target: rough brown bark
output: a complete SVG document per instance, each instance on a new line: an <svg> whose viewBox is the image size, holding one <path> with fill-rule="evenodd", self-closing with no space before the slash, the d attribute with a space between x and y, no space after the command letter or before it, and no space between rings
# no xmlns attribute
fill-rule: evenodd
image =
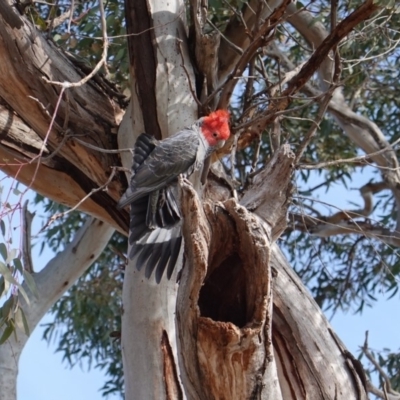
<svg viewBox="0 0 400 400"><path fill-rule="evenodd" d="M0 7L0 132L4 132L0 138L0 169L43 195L56 201L72 207L93 189L106 184L111 173L111 167L121 165L119 156L112 154L107 154L90 149L72 139L76 135L79 139L103 149L117 148L116 134L123 112L118 100L109 96L113 88L104 80L92 81L81 87L67 90L61 100L52 129L48 132L50 124L60 93L60 88L46 82L43 77L53 81L78 82L85 74L65 55L49 42L7 1L1 1ZM118 172L112 182L108 184L107 191L99 191L93 194L89 200L84 203L81 209L109 223L122 232L127 232L127 215L125 211L118 211L115 206L126 184L124 174ZM43 157L37 172L37 161L31 162L39 153L43 148Z"/></svg>
<svg viewBox="0 0 400 400"><path fill-rule="evenodd" d="M125 2L127 33L132 35L128 41L131 72L137 77L135 90L137 90L141 103L146 107L142 107L143 119L145 131L152 134L158 140L162 139L162 134L157 117L157 103L156 92L157 64L156 49L153 45L155 42L155 33L153 23L153 19L149 13L147 2L142 0L133 1L127 0Z"/></svg>
<svg viewBox="0 0 400 400"><path fill-rule="evenodd" d="M134 260L126 269L124 288L124 307L122 340L127 391L127 398L216 398L331 399L366 398L362 373L334 336L322 314L275 247L274 242L284 228L292 167L292 157L287 147L283 147L255 178L240 202L225 198L220 183L206 194L218 192L220 197L206 201L204 210L191 186L184 184L183 206L185 215L186 262L180 278L177 311L177 335L175 335L175 316L178 285L173 281L164 281L158 286L147 280L135 269ZM61 89L41 79L76 82L82 75L76 66L42 37L8 2L2 1L0 7L0 127L4 133L0 138L0 168L46 196L70 206L74 205L93 189L106 183L113 167L121 165L119 157L91 150L68 136L83 135L80 139L104 149L116 148L116 130L122 114L119 104L109 96L106 82L92 82L82 87L68 90L61 100L52 130L48 132ZM133 108L124 129L126 144L131 146L135 135L146 129L161 139L196 119L196 107L188 80L193 83L193 72L186 45L186 36L182 21L175 17L183 3L151 1L127 1L128 32L144 34L129 37L131 64ZM105 191L98 191L80 208L110 223L121 231L127 232L127 212L116 210L115 204L127 182L123 174L118 174ZM247 49L251 40L245 27L233 19L226 30L226 36L242 49ZM219 49L219 80L232 73L240 55L231 50L224 52L225 42ZM319 63L350 29L339 24L335 33L328 37L312 60ZM250 10L258 8L255 1L245 6L244 19L254 34L260 21ZM312 70L302 70L290 87L296 92L317 67ZM270 2L261 10L264 19L275 7L282 14L282 2ZM362 14L363 19L373 11L375 3L367 1ZM41 152L50 158L41 158L39 167L33 160ZM272 31L264 20L265 33ZM211 82L217 79L209 72Z"/></svg>
<svg viewBox="0 0 400 400"><path fill-rule="evenodd" d="M178 292L177 319L179 331L180 363L183 383L189 399L210 399L221 398L246 399L263 392L263 388L268 387L268 391L273 392L267 371L272 370L272 376L276 376L275 366L272 362L271 311L272 306L271 287L271 278L269 266L271 232L269 226L261 224L257 218L231 199L219 204L206 203L205 215L194 191L188 185L184 190L183 208L185 213L185 252L187 256Z"/></svg>
<svg viewBox="0 0 400 400"><path fill-rule="evenodd" d="M294 399L366 399L366 380L361 368L337 339L321 311L290 267L274 242L284 227L291 178L293 155L287 145L281 147L261 173L257 175L247 193L240 201L246 208L231 199L220 202L207 201L203 208L192 188L184 184L183 207L185 215L184 235L186 260L178 292L177 317L181 374L187 397L191 399Z"/></svg>
<svg viewBox="0 0 400 400"><path fill-rule="evenodd" d="M274 351L279 377L279 381L284 399L341 399L345 400L352 399L368 400L365 374L359 361L355 360L336 336L322 312L300 280L288 263L277 245L273 245L271 256L271 263L273 279L273 328L272 332Z"/></svg>

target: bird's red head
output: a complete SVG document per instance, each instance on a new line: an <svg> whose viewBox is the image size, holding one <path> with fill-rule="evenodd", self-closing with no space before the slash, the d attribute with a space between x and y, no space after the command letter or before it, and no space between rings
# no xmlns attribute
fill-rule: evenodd
<svg viewBox="0 0 400 400"><path fill-rule="evenodd" d="M203 118L201 129L204 136L210 146L215 146L221 142L226 140L230 137L229 121L230 115L227 110L216 110L207 116Z"/></svg>

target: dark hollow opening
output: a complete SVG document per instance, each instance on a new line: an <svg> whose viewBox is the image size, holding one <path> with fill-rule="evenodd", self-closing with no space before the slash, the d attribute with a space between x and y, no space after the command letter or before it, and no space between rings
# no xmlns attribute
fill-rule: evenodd
<svg viewBox="0 0 400 400"><path fill-rule="evenodd" d="M200 292L199 300L199 304L201 316L210 318L215 321L226 322L230 322L239 327L243 327L248 322L246 312L247 307L246 300L246 275L242 266L242 262L238 254L236 253L231 255L222 262L220 266L216 267L206 280Z"/></svg>

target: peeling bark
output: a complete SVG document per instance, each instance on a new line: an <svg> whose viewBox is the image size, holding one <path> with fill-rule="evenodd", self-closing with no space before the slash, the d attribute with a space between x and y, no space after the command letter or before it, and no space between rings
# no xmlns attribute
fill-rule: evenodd
<svg viewBox="0 0 400 400"><path fill-rule="evenodd" d="M178 365L175 320L175 314L177 290L177 273L183 264L180 256L171 280L163 279L158 286L153 279L145 278L144 271L138 272L134 261L130 261L126 268L123 291L124 313L122 319L122 347L125 381L125 399L154 399L179 398L181 392L176 385L181 386L179 369L176 378L168 373L168 381L165 380L165 347L160 346L167 338L171 348L168 357L168 365ZM164 138L191 124L197 117L197 107L190 89L189 79L194 83L194 76L188 52L184 22L179 16L183 16L184 5L183 1L140 1L147 9L147 13L151 19L146 22L154 28L151 55L146 53L148 57L156 56L156 71L148 71L156 74L156 81L151 96L155 96L156 106L155 114L151 114L144 110L147 106L145 102L144 86L139 85L141 67L137 58L131 58L131 78L132 108L124 119L118 138L120 145L132 147L136 137L157 120L159 131L147 133L160 135ZM128 42L131 49L141 45L134 42L140 40L140 36L128 36ZM125 157L126 167L131 168L131 157ZM132 3L138 3L130 1L127 7L131 11ZM127 26L134 26L130 21ZM128 11L128 19L132 12Z"/></svg>
<svg viewBox="0 0 400 400"><path fill-rule="evenodd" d="M67 163L60 157L47 158L50 154L47 146L44 146L44 157L40 159L39 165L31 161L39 152L43 143L39 136L17 115L0 104L0 168L4 173L36 191L42 195L67 206L73 207L91 190L97 187L94 182L78 172L77 168ZM93 195L81 204L79 209L113 226L122 233L126 233L127 225L127 213L116 210L115 205L115 200L109 196L107 192L100 192Z"/></svg>
<svg viewBox="0 0 400 400"><path fill-rule="evenodd" d="M285 220L293 157L287 146L283 146L260 174L256 178L241 202L260 216L268 218L265 222L232 199L217 203L206 202L204 210L191 186L183 185L183 208L185 219L184 230L186 259L178 291L177 322L179 333L179 351L182 380L188 399L213 399L217 398L248 399L342 399L355 398L366 399L365 380L361 370L350 366L354 362L334 336L325 318L298 278L286 263L278 248L273 244L272 231L278 236Z"/></svg>
<svg viewBox="0 0 400 400"><path fill-rule="evenodd" d="M222 397L244 399L251 398L252 394L261 390L265 383L264 371L272 367L271 310L272 302L269 264L270 248L268 238L270 234L258 221L256 217L249 213L232 199L217 205L208 204L205 216L196 195L190 187L184 187L185 192L183 206L186 218L184 232L187 259L186 259L178 293L177 318L179 333L179 343L183 381L188 398L213 399Z"/></svg>
<svg viewBox="0 0 400 400"><path fill-rule="evenodd" d="M275 359L277 364L280 385L284 400L317 399L345 400L352 399L368 399L366 392L366 379L361 367L354 367L355 362L334 335L331 327L319 308L298 277L291 268L277 245L272 245L271 264L273 271L273 297L274 301L273 316L273 328L272 333Z"/></svg>
<svg viewBox="0 0 400 400"><path fill-rule="evenodd" d="M46 82L42 77L56 81L77 82L85 74L50 42L46 40L24 16L19 15L15 7L8 1L2 1L0 5L0 96L0 131L2 132L0 150L0 169L19 180L39 193L56 201L72 207L93 189L106 183L111 173L111 167L120 165L119 157L91 150L69 137L76 136L80 139L101 148L117 148L116 134L123 112L117 100L110 99L104 88L108 83L104 80L102 86L92 81L81 87L67 90L61 100L52 130L48 132L50 124L61 89ZM82 209L110 223L122 232L127 232L127 212L117 211L115 205L126 184L123 174L117 173L115 178L108 186L107 192L100 191L93 195L90 201L86 201ZM42 147L44 156L53 155L51 160L37 159ZM35 157L41 164L40 171L36 173L37 161L32 161Z"/></svg>
<svg viewBox="0 0 400 400"><path fill-rule="evenodd" d="M180 382L178 378L177 371L177 366L175 365L175 361L173 351L169 342L167 333L164 331L161 344L164 362L164 378L166 395L166 399L182 399L183 397L182 390L180 386Z"/></svg>
<svg viewBox="0 0 400 400"><path fill-rule="evenodd" d="M272 337L272 306L270 260L270 248L272 241L272 228L286 216L287 188L291 175L292 153L284 146L270 163L262 177L264 187L277 189L261 191L262 202L254 197L260 188L250 189L248 202L252 199L253 209L261 208L261 204L274 204L269 209L269 222L264 223L231 198L220 204L207 203L204 213L195 193L189 186L184 186L183 207L185 218L184 230L186 259L178 293L177 316L183 382L189 398L214 399L223 396L227 398L249 399L256 395L265 399L267 390L271 398L282 398L279 387L270 383L278 381L276 366L273 362ZM284 202L278 200L284 197Z"/></svg>
<svg viewBox="0 0 400 400"><path fill-rule="evenodd" d="M127 399L286 399L366 399L364 378L355 363L334 335L319 309L281 255L274 242L285 228L293 158L289 148L283 145L264 169L254 177L239 203L230 198L230 189L214 179L207 187L203 203L197 198L202 189L197 176L193 187L182 183L182 204L184 215L185 258L181 256L174 276L158 285L137 271L133 261L126 267L123 294L122 348ZM104 149L116 148L116 128L123 114L118 103L107 95L102 85L93 83L68 91L61 101L54 124L47 138L49 126L60 92L59 88L45 82L41 76L51 80L77 82L81 76L79 68L35 31L34 27L6 1L0 3L0 70L0 168L52 199L72 206L91 190L107 181L112 166L120 166L120 158L91 150L68 137L84 133L81 139ZM119 147L133 147L136 136L145 130L159 138L164 138L188 125L199 116L194 96L194 73L186 41L183 1L159 0L126 0L128 33L139 34L128 37L131 65L131 106L125 115L118 134ZM243 5L243 21L232 18L224 35L241 50L246 51L262 26L264 35L273 31L267 20L275 8L280 17L285 5L280 1L259 2L255 0ZM211 62L199 63L208 83L207 94L228 77L236 74L235 65L243 70L253 54L264 42L263 38L249 50L249 57L238 64L240 53L224 40L217 46L210 38L207 54ZM124 174L118 174L106 192L98 192L83 204L81 209L110 223L122 232L127 232L128 213L115 210L115 203L126 184ZM287 95L300 89L337 42L350 30L339 24L336 32L320 43L320 52L310 59L318 64L313 70L301 70ZM42 311L62 293L59 283L44 297ZM42 158L37 171L38 179L32 181L37 165L32 160L41 152L51 158ZM375 3L366 1L363 17L374 10ZM121 157L126 168L131 167L131 155L127 153ZM70 285L77 275L71 275L61 284ZM197 38L204 39L201 23L197 30ZM200 39L197 43L197 59L202 50ZM210 66L217 66L217 49L219 60L218 74ZM223 99L228 102L232 86Z"/></svg>

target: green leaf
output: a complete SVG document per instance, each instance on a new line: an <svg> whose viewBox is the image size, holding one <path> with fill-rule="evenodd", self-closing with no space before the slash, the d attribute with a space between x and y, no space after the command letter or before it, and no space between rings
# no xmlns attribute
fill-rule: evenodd
<svg viewBox="0 0 400 400"><path fill-rule="evenodd" d="M19 284L17 284L17 285L19 289L19 293L21 293L25 300L28 306L29 304L30 306L30 301L28 296L24 288Z"/></svg>
<svg viewBox="0 0 400 400"><path fill-rule="evenodd" d="M33 277L30 273L25 270L24 269L23 274L24 280L26 284L31 292L35 297L35 298L39 298L39 294L37 288L36 283Z"/></svg>
<svg viewBox="0 0 400 400"><path fill-rule="evenodd" d="M26 317L22 308L20 307L18 307L15 313L14 319L16 327L21 331L24 332L28 337L30 334L30 333Z"/></svg>
<svg viewBox="0 0 400 400"><path fill-rule="evenodd" d="M30 336L30 331L27 319L26 318L24 311L21 307L20 309L22 318L23 325L24 327L24 331L27 336Z"/></svg>
<svg viewBox="0 0 400 400"><path fill-rule="evenodd" d="M4 278L4 279L12 284L19 286L18 282L15 279L12 275L10 271L7 267L3 262L0 262L0 273Z"/></svg>
<svg viewBox="0 0 400 400"><path fill-rule="evenodd" d="M13 259L16 258L17 254L18 254L18 250L14 248L15 249L10 249L12 250L8 253L6 261L6 264L10 264Z"/></svg>
<svg viewBox="0 0 400 400"><path fill-rule="evenodd" d="M4 290L4 294L7 294L10 288L11 284L6 280L4 280L4 277L2 277L4 281L4 285L5 289Z"/></svg>
<svg viewBox="0 0 400 400"><path fill-rule="evenodd" d="M11 323L7 325L7 326L4 330L2 335L0 339L0 345L1 345L6 342L12 333L13 333L14 329L13 325Z"/></svg>
<svg viewBox="0 0 400 400"><path fill-rule="evenodd" d="M16 328L17 328L22 331L24 331L24 329L21 312L21 308L19 307L18 306L14 314L14 320Z"/></svg>
<svg viewBox="0 0 400 400"><path fill-rule="evenodd" d="M126 49L124 48L120 48L115 57L115 61L118 61L125 57L126 57Z"/></svg>
<svg viewBox="0 0 400 400"><path fill-rule="evenodd" d="M12 310L14 306L15 301L15 297L13 296L12 296L6 300L0 310L1 310L1 314L3 323L6 322L7 322L11 319L12 315Z"/></svg>
<svg viewBox="0 0 400 400"><path fill-rule="evenodd" d="M5 236L6 231L6 227L3 219L1 219L0 222L0 228L3 236Z"/></svg>
<svg viewBox="0 0 400 400"><path fill-rule="evenodd" d="M3 276L1 276L0 279L0 299L5 293L5 281Z"/></svg>
<svg viewBox="0 0 400 400"><path fill-rule="evenodd" d="M390 9L394 7L395 3L395 0L373 0L373 4L379 4L381 6L387 8L385 9Z"/></svg>
<svg viewBox="0 0 400 400"><path fill-rule="evenodd" d="M93 22L90 22L86 23L82 31L83 33L87 33L95 28L95 26Z"/></svg>
<svg viewBox="0 0 400 400"><path fill-rule="evenodd" d="M4 243L0 243L0 255L3 257L4 261L7 259L7 249Z"/></svg>
<svg viewBox="0 0 400 400"><path fill-rule="evenodd" d="M13 261L14 266L18 271L19 272L22 274L23 274L24 270L21 260L18 258L14 258Z"/></svg>

